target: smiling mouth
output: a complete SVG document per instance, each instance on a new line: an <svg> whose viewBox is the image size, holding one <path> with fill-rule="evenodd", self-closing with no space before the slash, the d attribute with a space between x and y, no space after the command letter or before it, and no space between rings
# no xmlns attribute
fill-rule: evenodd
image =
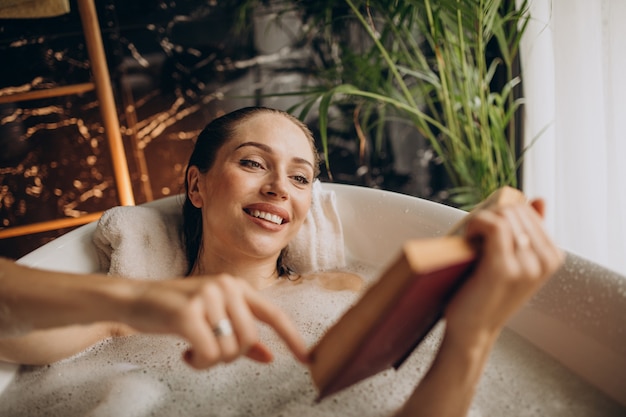
<svg viewBox="0 0 626 417"><path fill-rule="evenodd" d="M244 210L251 216L256 218L260 218L269 221L278 225L282 224L284 220L283 218L277 215L262 211L258 210Z"/></svg>

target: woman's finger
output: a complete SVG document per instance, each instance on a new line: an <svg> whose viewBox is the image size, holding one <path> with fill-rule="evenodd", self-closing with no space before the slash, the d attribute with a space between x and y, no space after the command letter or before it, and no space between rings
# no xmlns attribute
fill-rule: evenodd
<svg viewBox="0 0 626 417"><path fill-rule="evenodd" d="M541 199L535 199L530 202L531 207L533 207L533 208L540 217L542 219L546 218L545 217L545 200Z"/></svg>
<svg viewBox="0 0 626 417"><path fill-rule="evenodd" d="M525 206L514 206L502 209L500 213L507 221L512 233L513 245L516 254L527 254L531 252L534 245L534 232L529 231L526 223L523 218L524 217L520 210L525 209Z"/></svg>
<svg viewBox="0 0 626 417"><path fill-rule="evenodd" d="M482 252L488 254L497 253L501 255L499 259L504 260L508 259L514 252L515 248L513 238L513 231L506 223L506 219L496 211L492 210L483 210L476 213L474 217L468 222L466 229L466 237L471 240L479 240L483 246Z"/></svg>
<svg viewBox="0 0 626 417"><path fill-rule="evenodd" d="M549 236L543 225L543 220L539 211L531 210L526 207L521 207L518 213L519 219L528 235L532 237L533 247L533 253L539 265L539 270L538 272L539 278L546 278L552 274L559 266L563 260L563 255L561 250L557 247Z"/></svg>
<svg viewBox="0 0 626 417"><path fill-rule="evenodd" d="M271 326L276 332L286 343L289 348L300 361L304 362L308 362L308 355L305 343L297 329L289 317L279 308L265 299L261 294L247 286L245 292L245 297L252 313L257 318L263 322Z"/></svg>
<svg viewBox="0 0 626 417"><path fill-rule="evenodd" d="M203 296L205 305L207 322L210 327L213 337L219 349L218 361L230 362L239 356L239 351L237 339L232 321L227 312L226 306L234 297L231 290L229 292L225 279L220 278L208 284L203 292Z"/></svg>
<svg viewBox="0 0 626 417"><path fill-rule="evenodd" d="M538 217L536 212L530 206L522 205L507 209L507 215L511 220L511 224L514 231L514 236L516 251L516 258L519 265L519 275L513 278L519 281L519 285L526 286L529 293L536 291L537 282L543 275L543 266L538 251L542 244L542 233L540 225L537 223Z"/></svg>
<svg viewBox="0 0 626 417"><path fill-rule="evenodd" d="M180 325L179 334L189 342L191 346L184 354L184 360L192 367L198 369L204 369L212 365L218 361L220 356L220 350L211 329L206 320L206 313L204 303L196 300L197 306L191 317L184 317Z"/></svg>
<svg viewBox="0 0 626 417"><path fill-rule="evenodd" d="M184 328L182 334L193 346L184 354L184 358L193 368L204 369L222 361L228 362L239 356L239 350L235 330L231 321L227 314L225 306L226 304L224 291L218 281L204 282L196 297L192 300L191 317L183 317L189 324L183 323Z"/></svg>
<svg viewBox="0 0 626 417"><path fill-rule="evenodd" d="M247 357L258 362L264 363L268 363L273 360L273 356L271 351L262 343L257 341L250 347L246 353Z"/></svg>
<svg viewBox="0 0 626 417"><path fill-rule="evenodd" d="M250 309L245 294L247 290L240 288L245 283L239 282L235 288L231 288L226 295L229 296L229 301L226 306L226 312L232 321L232 325L234 329L237 343L237 348L236 357L247 353L252 346L259 343L256 319Z"/></svg>

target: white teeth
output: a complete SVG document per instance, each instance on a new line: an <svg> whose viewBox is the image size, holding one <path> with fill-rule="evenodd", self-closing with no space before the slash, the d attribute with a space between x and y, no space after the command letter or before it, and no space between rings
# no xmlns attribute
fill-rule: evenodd
<svg viewBox="0 0 626 417"><path fill-rule="evenodd" d="M283 220L280 216L257 210L253 210L249 213L254 217L261 218L272 222L276 224L282 224Z"/></svg>

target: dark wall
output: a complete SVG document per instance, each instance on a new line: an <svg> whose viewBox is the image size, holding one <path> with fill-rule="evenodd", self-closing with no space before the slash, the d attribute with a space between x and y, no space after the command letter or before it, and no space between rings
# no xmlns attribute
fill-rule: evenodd
<svg viewBox="0 0 626 417"><path fill-rule="evenodd" d="M272 25L274 18L267 8L258 8L248 20L240 21L228 1L175 0L166 2L108 0L96 2L136 204L181 192L185 164L197 133L216 115L246 105L258 104L287 109L300 99L292 97L266 97L266 94L297 90L313 82L307 69L311 64L307 46L298 41L302 26L298 12L282 16L281 26ZM0 229L101 211L119 204L109 148L106 142L95 92L78 95L0 105ZM34 19L0 19L0 95L19 89L36 89L89 81L90 66L76 4L72 0L70 13L59 17ZM357 161L354 141L347 140L345 146L336 147L331 155L336 181L359 184L363 181ZM70 229L0 240L0 255L17 258ZM389 175L388 187L402 191L413 159L404 157L397 176ZM310 120L312 130L316 129L315 120ZM355 137L348 130L345 135Z"/></svg>

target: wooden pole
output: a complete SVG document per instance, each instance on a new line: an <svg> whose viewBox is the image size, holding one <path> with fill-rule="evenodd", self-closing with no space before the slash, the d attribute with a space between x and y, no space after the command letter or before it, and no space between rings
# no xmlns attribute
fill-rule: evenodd
<svg viewBox="0 0 626 417"><path fill-rule="evenodd" d="M121 205L135 205L126 156L120 130L119 120L115 103L105 54L94 0L78 0L78 5L84 32L100 109L103 120L105 132L109 145L112 159L115 179Z"/></svg>

